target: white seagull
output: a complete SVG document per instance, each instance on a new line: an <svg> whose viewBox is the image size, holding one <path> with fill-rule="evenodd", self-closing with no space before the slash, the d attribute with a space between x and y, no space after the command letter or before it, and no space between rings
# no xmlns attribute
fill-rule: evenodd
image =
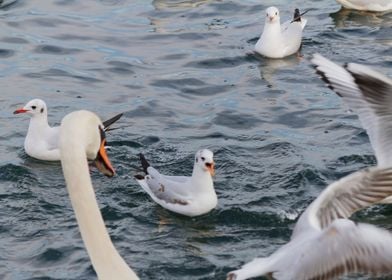
<svg viewBox="0 0 392 280"><path fill-rule="evenodd" d="M300 48L302 40L302 32L308 20L301 18L298 8L295 10L294 19L286 22L281 25L279 11L276 7L270 7L266 9L266 18L263 32L260 37L255 46L255 51L263 56L271 58L282 58L296 53Z"/></svg>
<svg viewBox="0 0 392 280"><path fill-rule="evenodd" d="M383 12L387 11L392 10L392 1L390 0L335 0L344 7L348 9L360 10L364 11Z"/></svg>
<svg viewBox="0 0 392 280"><path fill-rule="evenodd" d="M62 168L71 202L73 207L82 238L95 271L99 280L135 280L139 279L132 269L127 265L114 246L107 231L99 208L96 199L90 176L89 167L87 159L94 160L99 170L109 177L114 176L114 170L107 156L105 149L105 139L104 126L98 117L93 113L86 111L76 111L65 116L61 123L59 144Z"/></svg>
<svg viewBox="0 0 392 280"><path fill-rule="evenodd" d="M207 213L217 206L217 196L214 187L212 178L215 172L215 164L213 158L213 153L207 149L203 149L196 152L193 172L191 177L181 176L169 176L161 174L147 162L144 156L140 153L140 158L143 169L146 175L136 175L135 177L140 185L156 203L169 210L180 214L193 217Z"/></svg>
<svg viewBox="0 0 392 280"><path fill-rule="evenodd" d="M265 258L257 258L241 267L241 269L230 272L227 277L228 280L241 280L264 275L279 280L288 280L335 279L341 275L351 273L368 273L374 275L392 274L392 234L386 230L367 224L357 224L347 218L356 211L366 207L392 194L392 168L385 168L373 167L356 172L339 180L328 186L300 217L295 227L290 241L270 256Z"/></svg>
<svg viewBox="0 0 392 280"><path fill-rule="evenodd" d="M24 143L25 152L32 157L40 160L53 161L60 161L60 152L58 144L60 128L58 127L52 127L48 125L47 107L45 102L40 99L33 99L26 104L25 106L14 111L14 114L26 113L30 115L30 121L28 131ZM111 119L104 122L106 128L119 119L123 114L119 114Z"/></svg>
<svg viewBox="0 0 392 280"><path fill-rule="evenodd" d="M369 137L372 147L375 152L378 167L392 167L392 80L378 72L366 66L353 63L346 64L342 67L316 53L312 60L318 73L333 91L343 98L344 102L357 114L362 125L365 129ZM392 203L392 196L383 201L383 203Z"/></svg>

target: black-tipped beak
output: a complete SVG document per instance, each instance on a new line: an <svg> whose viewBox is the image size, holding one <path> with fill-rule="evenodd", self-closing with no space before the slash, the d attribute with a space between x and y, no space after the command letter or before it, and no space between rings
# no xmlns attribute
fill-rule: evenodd
<svg viewBox="0 0 392 280"><path fill-rule="evenodd" d="M29 111L23 108L20 108L16 110L12 113L15 114L25 113Z"/></svg>
<svg viewBox="0 0 392 280"><path fill-rule="evenodd" d="M205 167L206 166L208 170L212 177L213 176L215 175L215 163L213 162L211 163L205 163Z"/></svg>
<svg viewBox="0 0 392 280"><path fill-rule="evenodd" d="M94 162L98 170L105 175L109 177L112 177L115 173L114 169L107 155L105 147L106 141L104 133L102 129L100 127L101 133L101 142L99 150L97 154L97 156Z"/></svg>

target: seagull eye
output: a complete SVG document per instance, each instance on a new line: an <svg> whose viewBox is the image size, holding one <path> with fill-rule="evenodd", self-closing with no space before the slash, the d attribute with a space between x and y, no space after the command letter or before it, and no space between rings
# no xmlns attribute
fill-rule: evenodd
<svg viewBox="0 0 392 280"><path fill-rule="evenodd" d="M36 106L31 106L31 107L34 111L36 108Z"/></svg>
<svg viewBox="0 0 392 280"><path fill-rule="evenodd" d="M200 160L205 161L205 158L203 157L200 158L202 159Z"/></svg>
<svg viewBox="0 0 392 280"><path fill-rule="evenodd" d="M275 15L279 14L277 13L276 11Z"/></svg>
<svg viewBox="0 0 392 280"><path fill-rule="evenodd" d="M267 15L266 13L267 17L269 16L268 12Z"/></svg>

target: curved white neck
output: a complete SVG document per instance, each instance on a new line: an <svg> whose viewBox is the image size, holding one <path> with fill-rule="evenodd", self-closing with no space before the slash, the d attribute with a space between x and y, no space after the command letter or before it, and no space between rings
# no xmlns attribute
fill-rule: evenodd
<svg viewBox="0 0 392 280"><path fill-rule="evenodd" d="M123 280L134 280L139 279L124 261L115 248L106 229L100 210L97 203L91 180L84 146L78 142L76 135L70 135L66 148L61 149L61 161L67 187L83 241L90 257L93 266L100 280L110 280L114 279Z"/></svg>

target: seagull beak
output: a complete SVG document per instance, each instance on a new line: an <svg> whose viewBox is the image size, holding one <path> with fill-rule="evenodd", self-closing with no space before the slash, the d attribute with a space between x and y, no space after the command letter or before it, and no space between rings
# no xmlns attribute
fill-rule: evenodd
<svg viewBox="0 0 392 280"><path fill-rule="evenodd" d="M29 112L27 111L30 111L23 108L20 108L16 110L12 113L15 114L17 114Z"/></svg>
<svg viewBox="0 0 392 280"><path fill-rule="evenodd" d="M213 176L215 175L215 163L213 162L211 163L206 163L206 166L208 170L212 177Z"/></svg>
<svg viewBox="0 0 392 280"><path fill-rule="evenodd" d="M98 170L105 175L109 177L112 177L115 173L114 168L113 168L109 159L107 155L105 147L106 139L103 139L101 142L100 148L98 152L97 156L94 162Z"/></svg>
<svg viewBox="0 0 392 280"><path fill-rule="evenodd" d="M274 17L275 16L270 16L269 19L271 21L273 21Z"/></svg>

